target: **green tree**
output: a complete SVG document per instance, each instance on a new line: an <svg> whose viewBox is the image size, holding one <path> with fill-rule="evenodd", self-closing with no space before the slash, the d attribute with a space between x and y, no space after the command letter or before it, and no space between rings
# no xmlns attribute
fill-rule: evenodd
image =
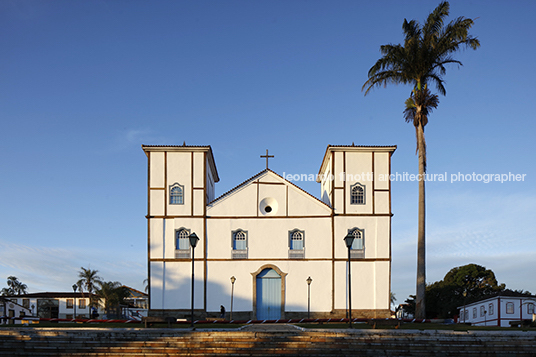
<svg viewBox="0 0 536 357"><path fill-rule="evenodd" d="M91 295L95 292L96 284L102 283L101 277L97 275L99 270L94 270L88 269L81 267L81 270L78 275L79 279L76 284L79 288L82 293L84 288L89 294L90 300L90 306L94 306L96 303Z"/></svg>
<svg viewBox="0 0 536 357"><path fill-rule="evenodd" d="M400 305L404 310L404 312L413 316L415 315L415 295L409 295L408 299L405 300L405 303Z"/></svg>
<svg viewBox="0 0 536 357"><path fill-rule="evenodd" d="M396 294L392 292L390 292L390 303L391 307L395 307L395 303L397 299L396 298Z"/></svg>
<svg viewBox="0 0 536 357"><path fill-rule="evenodd" d="M438 318L450 318L457 314L457 308L466 304L505 292L506 287L505 284L498 284L494 272L482 266L475 264L469 264L462 266L453 268L448 272L442 280L426 286L427 316Z"/></svg>
<svg viewBox="0 0 536 357"><path fill-rule="evenodd" d="M426 281L425 254L425 185L426 159L426 144L424 134L424 128L428 121L428 117L432 110L436 108L439 102L437 95L431 93L428 87L428 83L433 83L440 94L446 95L443 76L447 73L445 65L452 64L462 65L459 60L454 59L453 54L465 46L476 50L480 45L480 41L467 33L474 23L471 19L459 17L444 26L445 19L449 14L449 3L444 1L428 16L426 22L421 26L415 19L408 22L405 18L402 27L405 37L403 45L381 45L380 50L382 56L370 69L368 73L368 79L362 87L366 95L375 87L391 84L409 84L413 87L410 97L406 102L405 120L414 124L416 135L419 172L418 239L417 285L416 298L416 318L425 318L425 285Z"/></svg>
<svg viewBox="0 0 536 357"><path fill-rule="evenodd" d="M126 305L125 300L129 295L129 290L119 282L113 282L98 282L99 288L97 288L96 293L100 300L102 305L105 310L107 315L113 314L120 315L120 305Z"/></svg>
<svg viewBox="0 0 536 357"><path fill-rule="evenodd" d="M147 278L143 280L144 287L144 291L147 293L149 289L149 279Z"/></svg>
<svg viewBox="0 0 536 357"><path fill-rule="evenodd" d="M5 296L12 295L17 295L26 294L27 292L27 285L19 281L17 277L13 276L9 276L7 279L7 288L2 288L1 293L1 295Z"/></svg>

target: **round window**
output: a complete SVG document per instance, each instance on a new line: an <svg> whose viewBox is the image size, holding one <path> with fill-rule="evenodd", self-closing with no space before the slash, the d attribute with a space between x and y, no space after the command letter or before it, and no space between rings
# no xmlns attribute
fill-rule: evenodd
<svg viewBox="0 0 536 357"><path fill-rule="evenodd" d="M274 215L277 213L278 207L278 203L274 198L270 197L267 197L262 200L261 201L259 205L259 210L262 215Z"/></svg>

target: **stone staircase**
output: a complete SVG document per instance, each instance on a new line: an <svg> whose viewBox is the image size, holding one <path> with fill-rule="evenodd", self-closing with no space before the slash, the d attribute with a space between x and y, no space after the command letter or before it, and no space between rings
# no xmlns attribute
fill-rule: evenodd
<svg viewBox="0 0 536 357"><path fill-rule="evenodd" d="M244 356L276 355L293 356L435 356L536 356L536 331L470 331L466 332L446 331L388 330L317 330L273 332L261 331L190 331L181 329L97 328L1 328L0 333L0 356L149 356L214 356L221 355Z"/></svg>

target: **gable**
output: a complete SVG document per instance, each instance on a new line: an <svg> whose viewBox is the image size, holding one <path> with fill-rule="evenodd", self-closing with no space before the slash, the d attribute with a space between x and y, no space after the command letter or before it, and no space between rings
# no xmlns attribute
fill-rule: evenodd
<svg viewBox="0 0 536 357"><path fill-rule="evenodd" d="M330 207L305 191L281 177L271 170L267 169L249 179L212 202L207 207L207 216L212 217L222 216L229 217L285 217L308 216L323 216L330 215L331 211Z"/></svg>

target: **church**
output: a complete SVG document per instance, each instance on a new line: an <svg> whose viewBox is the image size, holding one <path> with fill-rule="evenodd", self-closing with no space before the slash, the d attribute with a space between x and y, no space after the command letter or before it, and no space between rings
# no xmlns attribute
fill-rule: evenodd
<svg viewBox="0 0 536 357"><path fill-rule="evenodd" d="M189 319L193 299L195 320L219 316L222 304L233 320L268 320L302 318L345 318L350 305L353 318L385 318L390 316L391 254L391 157L397 146L328 145L316 177L321 192L318 199L267 167L219 197L215 197L215 184L220 180L211 146L184 145L141 145L148 159L148 234L149 314L153 316L170 316ZM194 233L200 239L192 250L189 238ZM344 244L346 235L355 238L349 248ZM349 255L351 262L351 285L348 277ZM192 273L194 290L192 295Z"/></svg>

